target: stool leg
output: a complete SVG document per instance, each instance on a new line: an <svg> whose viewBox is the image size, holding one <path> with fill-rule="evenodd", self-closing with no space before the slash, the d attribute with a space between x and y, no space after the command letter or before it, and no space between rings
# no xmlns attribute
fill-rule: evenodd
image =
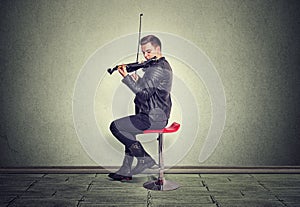
<svg viewBox="0 0 300 207"><path fill-rule="evenodd" d="M165 180L164 175L164 168L163 149L163 134L161 133L159 133L158 142L159 142L158 146L159 158L159 176L157 180L149 181L143 184L144 188L151 190L156 190L160 191L173 190L177 189L180 186L176 183L171 181Z"/></svg>
<svg viewBox="0 0 300 207"><path fill-rule="evenodd" d="M163 151L163 134L160 133L158 139L159 144L158 144L159 160L159 171L158 184L162 186L164 181L164 168Z"/></svg>

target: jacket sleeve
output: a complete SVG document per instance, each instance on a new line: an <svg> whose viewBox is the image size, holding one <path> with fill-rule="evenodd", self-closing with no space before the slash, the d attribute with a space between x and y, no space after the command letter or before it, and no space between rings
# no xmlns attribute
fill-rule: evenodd
<svg viewBox="0 0 300 207"><path fill-rule="evenodd" d="M160 83L164 78L164 70L160 67L155 67L147 70L152 70L148 72L150 73L144 75L143 80L143 84L138 84L134 81L130 75L128 75L121 81L125 84L134 92L139 100L142 101L148 100L155 92L157 89Z"/></svg>

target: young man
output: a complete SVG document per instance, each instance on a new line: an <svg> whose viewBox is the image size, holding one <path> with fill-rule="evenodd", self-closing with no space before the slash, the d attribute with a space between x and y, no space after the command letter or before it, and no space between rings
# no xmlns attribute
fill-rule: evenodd
<svg viewBox="0 0 300 207"><path fill-rule="evenodd" d="M122 166L117 172L107 175L114 180L131 180L133 175L143 172L145 169L153 167L156 163L145 150L140 142L136 140L136 134L142 134L144 130L151 129L162 129L167 125L170 114L172 104L170 94L172 83L172 70L166 59L162 56L161 49L161 42L155 35L149 35L141 38L141 49L146 60L156 57L157 61L144 69L145 74L141 77L135 74L129 75L124 65L118 68L119 73L123 76L122 82L130 88L132 92L136 94L134 101L136 108L136 114L118 119L112 122L110 126L111 133L125 146L125 154ZM137 164L134 169L131 169L134 156L137 158Z"/></svg>

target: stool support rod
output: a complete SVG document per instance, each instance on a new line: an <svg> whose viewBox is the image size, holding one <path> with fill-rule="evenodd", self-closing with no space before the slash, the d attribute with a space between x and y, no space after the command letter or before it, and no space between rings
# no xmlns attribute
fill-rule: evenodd
<svg viewBox="0 0 300 207"><path fill-rule="evenodd" d="M152 190L164 191L169 190L174 190L178 188L179 186L177 183L167 180L164 178L164 166L163 151L164 143L163 137L163 133L158 133L158 139L157 137L158 144L159 162L159 174L158 179L146 182L142 185L147 189Z"/></svg>
<svg viewBox="0 0 300 207"><path fill-rule="evenodd" d="M163 151L163 134L161 133L159 133L158 142L159 140L159 150L158 148L159 152L159 179L158 177L159 182L162 182L163 184L164 178L164 166Z"/></svg>

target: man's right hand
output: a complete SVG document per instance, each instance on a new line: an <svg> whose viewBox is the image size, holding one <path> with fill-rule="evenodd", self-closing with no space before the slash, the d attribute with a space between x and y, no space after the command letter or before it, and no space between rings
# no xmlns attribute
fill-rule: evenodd
<svg viewBox="0 0 300 207"><path fill-rule="evenodd" d="M136 73L133 73L132 75L131 73L131 77L136 81L140 78L139 77Z"/></svg>

